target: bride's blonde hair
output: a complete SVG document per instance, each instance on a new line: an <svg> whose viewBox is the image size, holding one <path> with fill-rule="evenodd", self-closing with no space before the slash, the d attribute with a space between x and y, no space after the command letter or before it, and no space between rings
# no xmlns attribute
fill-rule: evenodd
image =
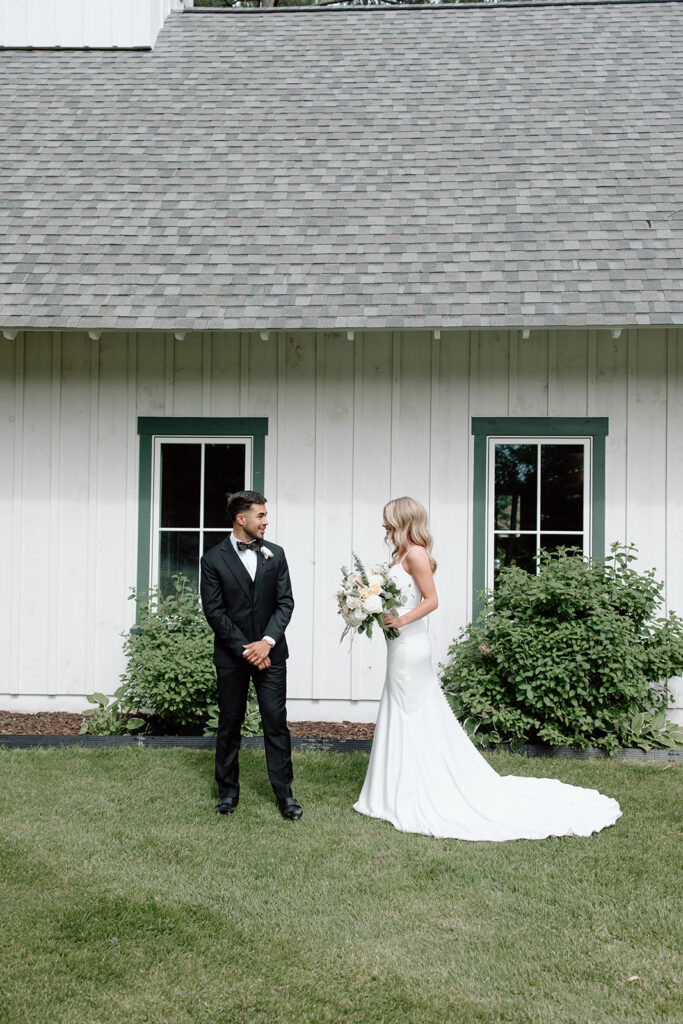
<svg viewBox="0 0 683 1024"><path fill-rule="evenodd" d="M433 539L429 530L427 511L423 505L411 497L404 496L389 501L383 511L385 522L390 526L390 534L389 539L392 545L392 556L395 562L399 555L404 552L412 545L418 545L424 547L430 559L432 572L436 571L437 564L431 554L433 543Z"/></svg>

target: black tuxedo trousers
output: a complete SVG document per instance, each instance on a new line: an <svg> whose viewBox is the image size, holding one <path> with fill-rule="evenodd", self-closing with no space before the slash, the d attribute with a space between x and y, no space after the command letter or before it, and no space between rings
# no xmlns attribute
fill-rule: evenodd
<svg viewBox="0 0 683 1024"><path fill-rule="evenodd" d="M291 785L293 777L291 757L291 742L286 717L286 662L282 662L262 671L257 670L243 659L243 663L228 667L217 667L217 678L219 702L219 723L216 747L215 775L220 797L239 795L239 769L238 756L241 739L241 728L245 715L249 679L253 679L262 720L268 776L276 796L280 799L291 794Z"/></svg>
<svg viewBox="0 0 683 1024"><path fill-rule="evenodd" d="M264 730L264 741L268 774L276 796L281 798L291 794L292 773L290 736L286 720L286 661L288 652L284 633L291 618L294 605L288 569L283 549L275 544L264 542L268 555L258 551L256 576L253 582L233 546L229 537L223 543L209 550L201 560L201 594L204 613L214 632L214 659L217 675L219 711L215 772L220 798L239 794L239 768L238 757L250 678L254 683ZM271 666L261 672L243 658L244 645L261 640L266 635L276 641L270 652Z"/></svg>

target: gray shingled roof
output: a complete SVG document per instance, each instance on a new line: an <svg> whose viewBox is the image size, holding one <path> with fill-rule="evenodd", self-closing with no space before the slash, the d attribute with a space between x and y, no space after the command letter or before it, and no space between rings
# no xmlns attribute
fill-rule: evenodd
<svg viewBox="0 0 683 1024"><path fill-rule="evenodd" d="M0 163L0 326L176 328L458 326L683 322L683 3L646 3L449 9L204 12L171 15L153 52L1 52Z"/></svg>

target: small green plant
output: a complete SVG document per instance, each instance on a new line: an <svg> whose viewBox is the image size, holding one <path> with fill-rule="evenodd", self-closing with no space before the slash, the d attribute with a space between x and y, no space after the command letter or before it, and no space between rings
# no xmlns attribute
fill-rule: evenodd
<svg viewBox="0 0 683 1024"><path fill-rule="evenodd" d="M203 736L216 736L218 730L220 709L218 703L209 703L206 708L207 719L204 728Z"/></svg>
<svg viewBox="0 0 683 1024"><path fill-rule="evenodd" d="M629 732L632 743L646 751L653 748L680 749L683 745L683 727L676 724L667 719L666 712L651 710L643 712L635 710L629 722Z"/></svg>
<svg viewBox="0 0 683 1024"><path fill-rule="evenodd" d="M585 748L595 746L610 750L645 742L652 746L681 745L681 733L665 720L669 700L666 679L683 673L683 621L671 612L667 618L657 617L663 586L651 571L639 573L631 566L636 557L634 546L613 545L607 561L594 562L571 550L540 554L537 576L511 565L500 572L495 592L485 594L485 608L477 621L466 627L449 649L450 661L443 667L442 687L477 743L484 744L536 742Z"/></svg>
<svg viewBox="0 0 683 1024"><path fill-rule="evenodd" d="M241 730L242 736L263 736L263 728L255 690L252 681L249 686L245 718ZM217 735L219 720L219 705L211 702L206 708L207 720L204 730L204 736L213 736Z"/></svg>
<svg viewBox="0 0 683 1024"><path fill-rule="evenodd" d="M146 723L144 719L136 717L129 717L129 710L125 703L126 689L123 685L116 690L111 701L106 695L98 692L86 697L89 703L96 705L93 709L84 711L84 719L81 725L80 734L99 735L122 735L134 732L144 727Z"/></svg>
<svg viewBox="0 0 683 1024"><path fill-rule="evenodd" d="M216 699L216 681L213 659L213 634L204 616L197 591L181 573L172 577L173 591L165 598L158 588L152 588L147 596L141 598L133 591L130 598L138 602L137 625L124 636L123 650L128 660L126 671L121 677L125 690L125 699L128 706L149 713L155 727L161 731L181 733L201 733L205 723L207 703Z"/></svg>
<svg viewBox="0 0 683 1024"><path fill-rule="evenodd" d="M449 704L454 714L458 719L462 727L471 741L479 746L487 746L491 740L487 737L484 732L478 733L483 721L468 715L464 704L458 692L452 691L446 691L446 696Z"/></svg>

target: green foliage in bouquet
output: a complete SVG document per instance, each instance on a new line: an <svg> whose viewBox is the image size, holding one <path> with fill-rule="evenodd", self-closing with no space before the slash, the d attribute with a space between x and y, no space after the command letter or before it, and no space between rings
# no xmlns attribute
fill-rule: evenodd
<svg viewBox="0 0 683 1024"><path fill-rule="evenodd" d="M636 559L635 547L612 544L610 559L594 563L572 549L540 554L538 575L531 575L516 566L506 567L499 574L495 593L486 593L484 610L477 621L467 626L449 648L449 661L442 669L443 690L473 739L480 744L538 742L584 749L593 746L613 752L616 748L637 745L675 748L683 746L683 729L665 720L669 700L666 679L683 673L683 621L674 614L657 618L663 587L651 570L639 574L630 564Z"/></svg>
<svg viewBox="0 0 683 1024"><path fill-rule="evenodd" d="M173 592L165 599L158 588L153 588L146 598L139 600L134 590L130 598L138 601L138 617L136 626L124 636L123 650L128 660L126 672L121 676L125 689L125 699L128 707L143 710L151 715L155 726L161 731L180 733L201 733L207 717L207 704L216 697L215 671L213 665L213 634L204 616L197 591L181 573L173 576Z"/></svg>

